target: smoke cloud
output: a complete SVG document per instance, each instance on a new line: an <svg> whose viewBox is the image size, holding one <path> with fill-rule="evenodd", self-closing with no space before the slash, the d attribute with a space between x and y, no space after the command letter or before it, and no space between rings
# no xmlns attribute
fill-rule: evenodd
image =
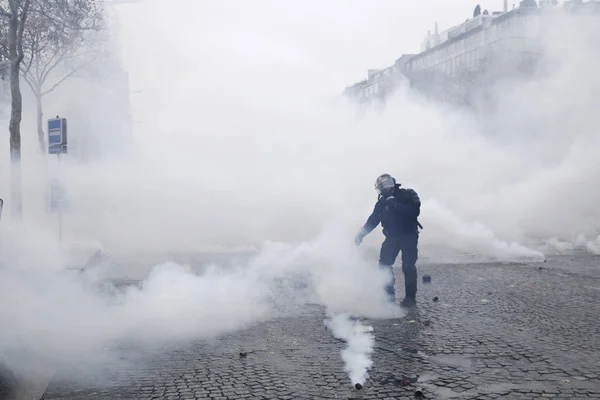
<svg viewBox="0 0 600 400"><path fill-rule="evenodd" d="M374 335L370 333L373 327L364 326L358 322L353 322L349 315L339 314L325 321L325 325L332 330L333 336L347 342L347 347L340 352L345 365L345 370L348 374L353 385L360 384L362 386L368 377L368 371L373 364L371 357L374 345Z"/></svg>
<svg viewBox="0 0 600 400"><path fill-rule="evenodd" d="M295 2L283 6L261 1L235 3L149 0L124 7L118 12L124 62L129 72L135 128L127 146L113 131L83 124L86 115L110 118L117 107L105 97L81 95L93 84L73 80L46 99L48 114L65 116L76 105L81 121L69 125L72 140L91 139L88 153L66 155L61 162L37 155L34 119L29 102L23 126L23 163L24 221L10 220L8 139L0 142L0 191L5 202L0 231L0 317L7 328L0 332L0 352L17 365L25 351L54 365L117 362L109 349L115 342L132 341L152 349L167 341L213 337L277 315L290 305L318 301L332 315L358 315L381 319L401 314L385 303L383 287L389 277L376 267L376 255L382 239L379 229L368 236L359 251L352 240L375 204L374 178L383 173L393 174L403 186L415 188L422 200L420 256L428 261L544 259L546 253L578 249L600 253L598 167L599 81L598 23L557 17L544 40L548 54L538 73L529 81L506 81L492 89L498 104L493 114L483 117L432 102L402 86L384 107L364 110L335 96L343 87L360 78L368 68L389 66L404 48L411 53L435 15L448 15L446 26L467 17L472 3L443 14L448 2L427 1L412 10L391 0L371 5L359 1ZM104 292L92 270L81 274L65 268L77 247L100 248L115 261L114 275L143 277L142 286ZM45 210L50 178L61 180L69 202L63 219L62 242L57 237L57 216ZM173 262L181 254L250 253L251 257L228 264L200 265ZM369 359L361 355L358 368L351 370L352 380L361 380Z"/></svg>
<svg viewBox="0 0 600 400"><path fill-rule="evenodd" d="M40 359L54 368L76 365L82 370L89 370L112 363L120 363L119 352L124 343L133 343L143 351L156 351L166 344L188 340L213 338L286 313L310 302L324 305L330 311L377 318L401 316L397 307L387 303L383 289L390 277L357 251L353 244L335 240L338 234L325 233L305 244L264 243L260 253L243 264L225 267L209 263L199 270L197 266L179 265L172 262L154 267L140 284L120 289L98 280L93 271L60 270L60 253L56 253L55 270L47 261L52 252L34 253L33 248L43 251L42 239L3 236L1 249L4 257L16 259L0 270L0 290L4 300L0 306L0 314L10 328L0 332L0 345L10 365L24 370L32 359Z"/></svg>

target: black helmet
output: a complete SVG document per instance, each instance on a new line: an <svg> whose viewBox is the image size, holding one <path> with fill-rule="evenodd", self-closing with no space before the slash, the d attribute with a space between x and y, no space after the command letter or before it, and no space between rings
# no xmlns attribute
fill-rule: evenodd
<svg viewBox="0 0 600 400"><path fill-rule="evenodd" d="M376 190L381 194L388 192L389 192L394 189L396 185L396 181L395 178L388 174L382 174L376 179L375 186Z"/></svg>

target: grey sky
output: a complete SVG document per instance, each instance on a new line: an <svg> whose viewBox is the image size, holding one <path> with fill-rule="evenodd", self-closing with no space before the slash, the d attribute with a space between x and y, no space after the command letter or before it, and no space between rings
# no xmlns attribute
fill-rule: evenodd
<svg viewBox="0 0 600 400"><path fill-rule="evenodd" d="M264 0L242 1L148 0L119 8L128 67L132 76L132 84L145 87L175 67L181 72L192 69L200 75L195 78L208 81L209 86L221 80L229 80L231 75L236 75L235 82L245 85L252 81L251 87L278 87L284 83L288 92L301 91L307 94L322 95L338 94L345 86L363 78L368 68L378 68L388 66L403 53L417 52L427 30L432 30L437 20L441 31L470 17L477 2L469 0L450 1L446 0L330 0L274 1ZM502 0L479 1L483 9L502 10ZM263 83L253 86L257 80Z"/></svg>

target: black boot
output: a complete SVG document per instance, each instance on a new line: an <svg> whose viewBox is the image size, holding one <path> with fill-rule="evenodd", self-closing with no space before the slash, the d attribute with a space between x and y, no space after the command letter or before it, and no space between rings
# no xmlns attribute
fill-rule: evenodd
<svg viewBox="0 0 600 400"><path fill-rule="evenodd" d="M394 303L396 302L395 285L395 277L393 269L391 265L387 265L380 262L379 267L380 265L380 268L388 270L391 275L391 280L385 287L385 291L390 302Z"/></svg>
<svg viewBox="0 0 600 400"><path fill-rule="evenodd" d="M416 304L417 282L417 273L416 266L403 266L404 277L405 283L405 297L403 301L402 300L402 305L413 306Z"/></svg>
<svg viewBox="0 0 600 400"><path fill-rule="evenodd" d="M416 306L416 299L412 297L408 297L408 296L404 298L400 304L402 307L407 308L411 308L415 306Z"/></svg>

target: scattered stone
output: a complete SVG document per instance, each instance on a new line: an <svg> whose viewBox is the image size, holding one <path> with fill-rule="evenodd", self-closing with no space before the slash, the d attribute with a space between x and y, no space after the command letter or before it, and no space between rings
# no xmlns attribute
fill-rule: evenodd
<svg viewBox="0 0 600 400"><path fill-rule="evenodd" d="M423 391L422 389L417 389L415 392L415 396L419 398L422 398L424 396Z"/></svg>
<svg viewBox="0 0 600 400"><path fill-rule="evenodd" d="M431 276L429 275L424 275L422 278L423 283L431 283Z"/></svg>
<svg viewBox="0 0 600 400"><path fill-rule="evenodd" d="M405 378L401 378L396 380L396 384L400 386L407 386L412 385L412 382L409 380Z"/></svg>
<svg viewBox="0 0 600 400"><path fill-rule="evenodd" d="M436 295L433 299L434 302L437 302L439 299Z"/></svg>
<svg viewBox="0 0 600 400"><path fill-rule="evenodd" d="M411 385L417 382L419 378L418 376L413 377L409 377L405 376L397 377L392 375L386 378L381 381L381 384L384 385L391 383L398 386L402 386L402 387Z"/></svg>

